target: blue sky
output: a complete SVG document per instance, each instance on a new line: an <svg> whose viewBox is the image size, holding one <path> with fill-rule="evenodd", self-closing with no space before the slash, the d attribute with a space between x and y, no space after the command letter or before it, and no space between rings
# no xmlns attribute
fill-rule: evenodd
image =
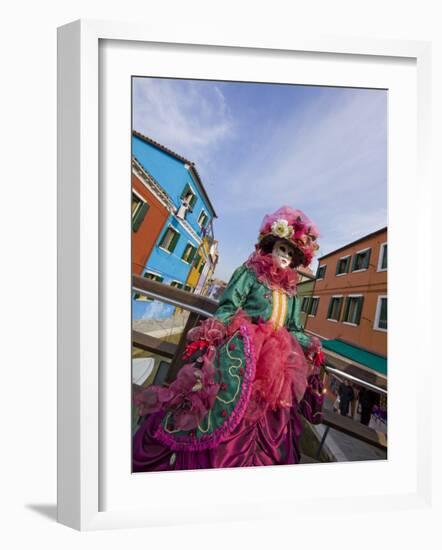
<svg viewBox="0 0 442 550"><path fill-rule="evenodd" d="M220 260L215 275L227 281L233 270L245 260L252 251L263 216L285 204L302 210L316 223L321 234L319 257L345 244L387 225L387 92L383 90L165 79L135 78L133 86L133 128L156 140L194 162L218 215L214 223L215 236L219 241Z"/></svg>

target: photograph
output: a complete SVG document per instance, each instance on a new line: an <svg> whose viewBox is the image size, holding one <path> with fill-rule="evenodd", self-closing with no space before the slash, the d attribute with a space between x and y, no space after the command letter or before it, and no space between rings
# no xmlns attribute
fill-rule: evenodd
<svg viewBox="0 0 442 550"><path fill-rule="evenodd" d="M128 291L132 314L132 444L132 473L362 461L387 460L388 220L388 89L322 86L276 82L249 82L164 78L139 75L132 77L131 169L131 287Z"/></svg>

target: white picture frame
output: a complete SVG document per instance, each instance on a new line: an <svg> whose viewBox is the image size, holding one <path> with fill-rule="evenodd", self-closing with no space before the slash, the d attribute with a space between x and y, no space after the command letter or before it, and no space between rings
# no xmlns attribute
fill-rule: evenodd
<svg viewBox="0 0 442 550"><path fill-rule="evenodd" d="M400 489L401 477L397 479L397 488L386 487L380 503L377 488L357 495L346 489L335 495L332 482L328 487L332 495L325 496L321 486L312 488L310 497L301 501L294 496L271 491L272 487L287 486L295 474L291 468L264 468L260 473L261 493L238 494L229 507L227 497L220 496L216 505L199 510L198 495L188 492L186 506L164 502L159 498L162 484L168 492L187 490L196 484L218 487L227 483L245 483L249 489L257 478L257 469L234 471L169 473L167 478L156 475L143 478L144 487L149 482L157 499L156 506L131 506L128 498L122 499L119 506L103 506L102 487L107 475L102 460L107 448L100 428L106 408L103 404L108 398L100 384L105 366L101 347L103 308L106 304L107 284L103 284L101 219L106 218L110 204L102 201L99 170L100 144L100 45L105 41L124 42L128 49L137 44L163 44L188 51L197 46L210 58L215 48L227 48L230 56L245 55L264 56L270 53L283 59L295 52L320 57L325 64L334 58L357 59L361 64L372 58L390 60L409 60L416 65L418 127L411 142L417 162L419 193L415 208L421 222L421 231L429 231L430 216L425 212L432 193L428 177L429 123L432 109L428 98L430 77L430 47L429 43L347 37L305 37L297 35L289 40L282 38L269 44L265 36L252 40L226 34L224 39L213 41L204 36L187 36L185 28L168 36L142 25L99 21L76 21L58 29L58 371L58 522L80 530L159 525L265 517L269 510L263 506L267 497L273 503L283 498L289 518L293 511L308 513L324 513L337 501L342 509L354 507L356 502L361 510L369 509L375 500L378 511L384 508L427 506L431 495L430 432L426 421L430 405L423 402L422 382L416 380L411 387L418 401L407 417L414 453L403 472L403 490ZM363 466L345 464L304 467L303 477L314 479L313 468L333 468L333 479L344 476L357 481ZM406 220L398 213L394 218L395 225L389 234L392 244L389 272L394 279L396 247L397 260L405 245L398 235ZM414 263L421 282L417 297L418 308L428 312L430 305L424 291L429 280L422 261ZM430 335L430 329L420 342L421 368L429 376L430 362L424 359ZM400 297L398 291L388 299L391 310L390 325L401 316L393 314ZM395 349L390 359L399 363L403 356ZM425 255L430 246L429 240L418 253ZM142 484L132 475L131 485ZM393 411L399 404L392 398ZM401 429L392 422L392 430Z"/></svg>

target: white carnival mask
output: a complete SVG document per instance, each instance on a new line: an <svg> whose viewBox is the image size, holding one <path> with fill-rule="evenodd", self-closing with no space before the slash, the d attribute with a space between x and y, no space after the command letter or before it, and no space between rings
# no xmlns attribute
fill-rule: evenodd
<svg viewBox="0 0 442 550"><path fill-rule="evenodd" d="M272 251L272 255L276 263L280 268L285 269L289 267L294 259L295 253L294 247L289 244L286 240L281 239L276 241L273 247Z"/></svg>

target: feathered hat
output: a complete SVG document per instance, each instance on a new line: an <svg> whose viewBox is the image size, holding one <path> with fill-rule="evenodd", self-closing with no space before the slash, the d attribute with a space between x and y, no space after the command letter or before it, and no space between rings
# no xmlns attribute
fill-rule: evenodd
<svg viewBox="0 0 442 550"><path fill-rule="evenodd" d="M260 244L266 237L273 237L276 239L284 239L288 241L303 253L303 257L302 265L306 267L310 264L314 255L319 248L317 241L319 234L317 228L301 210L291 208L287 206L283 206L274 213L265 216L261 225L258 239Z"/></svg>

